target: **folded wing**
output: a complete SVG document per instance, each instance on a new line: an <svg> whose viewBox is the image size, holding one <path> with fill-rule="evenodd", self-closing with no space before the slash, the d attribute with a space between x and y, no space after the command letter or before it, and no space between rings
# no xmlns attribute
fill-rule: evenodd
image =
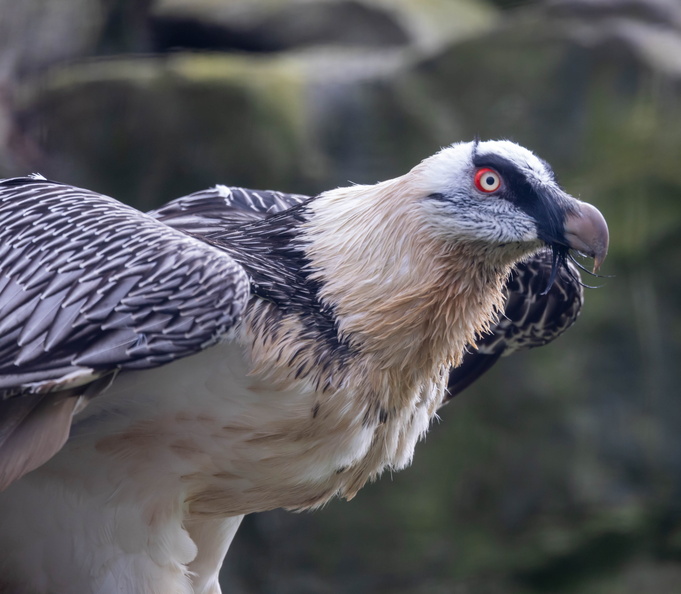
<svg viewBox="0 0 681 594"><path fill-rule="evenodd" d="M67 437L74 409L106 386L116 372L157 366L202 350L222 338L237 321L248 299L248 277L231 257L215 247L177 231L150 216L97 193L35 178L16 178L0 182L0 489L54 454Z"/></svg>

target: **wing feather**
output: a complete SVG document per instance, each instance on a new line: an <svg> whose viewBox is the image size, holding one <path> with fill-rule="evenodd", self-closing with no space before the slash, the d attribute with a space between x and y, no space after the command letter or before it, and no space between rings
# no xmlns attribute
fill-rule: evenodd
<svg viewBox="0 0 681 594"><path fill-rule="evenodd" d="M505 287L506 299L505 309L497 324L465 355L461 366L451 369L445 402L460 393L493 366L499 358L521 350L542 346L554 340L564 333L578 319L583 303L583 290L578 269L569 261L560 269L548 294L543 294L552 266L552 255L550 250L542 250L530 258L516 265Z"/></svg>
<svg viewBox="0 0 681 594"><path fill-rule="evenodd" d="M236 322L247 301L248 279L242 268L227 254L108 197L96 193L40 179L20 178L0 181L0 385L0 397L73 387L117 370L155 366L196 352L217 341Z"/></svg>
<svg viewBox="0 0 681 594"><path fill-rule="evenodd" d="M307 201L310 197L299 194L292 194L268 190L252 190L244 188L219 185L212 188L204 190L176 199L148 214L177 229L200 236L210 237L217 228L224 230L225 226L231 226L258 219L283 211Z"/></svg>

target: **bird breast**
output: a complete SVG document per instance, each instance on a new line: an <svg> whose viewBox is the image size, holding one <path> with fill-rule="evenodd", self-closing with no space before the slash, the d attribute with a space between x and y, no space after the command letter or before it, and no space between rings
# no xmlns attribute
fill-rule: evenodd
<svg viewBox="0 0 681 594"><path fill-rule="evenodd" d="M283 389L262 373L251 374L250 354L239 344L227 342L163 367L121 375L107 393L94 400L77 421L65 450L93 457L91 468L106 468L106 477L88 477L91 481L104 480L116 485L129 484L125 476L145 476L149 485L183 489L179 496L189 503L189 514L228 516L277 508L302 509L320 505L336 494L352 497L361 486L387 466L401 467L409 463L417 440L427 428L442 393L433 384L429 398L414 394L413 405L399 410L382 411L366 403L366 398L347 387L320 393L308 377L296 380Z"/></svg>

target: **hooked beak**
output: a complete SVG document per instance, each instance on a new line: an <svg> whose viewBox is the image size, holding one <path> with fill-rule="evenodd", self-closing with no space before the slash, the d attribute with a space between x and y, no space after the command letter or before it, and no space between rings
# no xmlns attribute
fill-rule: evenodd
<svg viewBox="0 0 681 594"><path fill-rule="evenodd" d="M609 236L607 224L603 216L597 208L585 202L576 201L576 208L566 216L564 224L564 237L569 247L593 258L594 263L593 272L597 272L605 258L608 250Z"/></svg>

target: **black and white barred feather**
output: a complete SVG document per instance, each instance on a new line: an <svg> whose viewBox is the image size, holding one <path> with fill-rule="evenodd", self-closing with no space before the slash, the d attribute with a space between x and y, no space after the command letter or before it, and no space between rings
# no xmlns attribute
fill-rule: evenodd
<svg viewBox="0 0 681 594"><path fill-rule="evenodd" d="M216 342L232 327L246 304L249 286L245 272L228 254L114 200L90 191L33 177L0 181L0 394L4 397L19 393L49 391L83 384L113 370L150 368L196 352Z"/></svg>
<svg viewBox="0 0 681 594"><path fill-rule="evenodd" d="M504 288L506 299L504 312L489 334L484 335L464 357L462 364L450 372L445 402L449 400L464 390L495 364L499 358L510 355L518 351L543 346L559 337L577 320L583 306L583 289L578 268L569 260L565 260L564 265L557 269L555 280L546 292L547 281L552 273L553 257L551 250L545 248L526 260L516 264Z"/></svg>
<svg viewBox="0 0 681 594"><path fill-rule="evenodd" d="M303 246L299 241L302 226L310 216L306 206L313 198L298 194L289 194L266 190L253 190L236 187L217 186L172 201L149 214L167 225L211 243L232 256L244 269L249 277L251 294L278 305L271 313L277 316L292 313L298 315L305 330L301 338L308 338L314 346L312 360L322 361L326 354L340 360L350 355L350 346L339 336L336 317L333 311L318 298L318 282L310 278L310 267ZM273 318L270 323L275 326L279 320Z"/></svg>
<svg viewBox="0 0 681 594"><path fill-rule="evenodd" d="M169 225L180 229L184 232L205 236L209 236L224 228L260 219L272 214L278 213L309 200L308 196L265 190L256 190L218 185L210 188L176 199L153 211L148 214Z"/></svg>

